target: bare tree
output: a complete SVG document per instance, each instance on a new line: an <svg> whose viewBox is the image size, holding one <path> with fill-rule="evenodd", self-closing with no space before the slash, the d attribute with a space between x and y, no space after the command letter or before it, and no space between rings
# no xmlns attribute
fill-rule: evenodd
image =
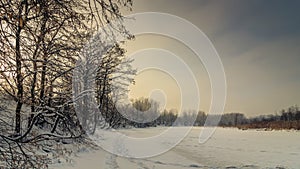
<svg viewBox="0 0 300 169"><path fill-rule="evenodd" d="M109 126L114 128L120 126L123 118L116 107L116 102L120 96L125 94L127 91L128 85L134 82L133 77L136 71L130 66L132 60L126 58L124 49L121 48L118 42L112 41L108 43L101 41L102 32L93 37L93 39L83 49L81 58L76 69L74 85L76 105L79 112L81 122L83 127L87 132L91 133L95 132L96 127L100 125Z"/></svg>
<svg viewBox="0 0 300 169"><path fill-rule="evenodd" d="M51 137L76 137L72 131L78 124L78 120L75 115L72 100L72 75L81 51L83 47L94 32L101 27L108 24L109 31L106 32L110 38L114 37L114 32L117 31L125 36L130 37L128 33L122 24L123 17L119 9L123 7L131 9L132 0L76 0L72 1L66 0L23 0L19 1L1 0L0 5L0 88L1 94L13 99L16 103L14 117L14 137L9 137L12 133L5 133L1 134L1 148L3 142L10 141L9 145L17 145L22 142L29 142L33 140ZM24 104L32 106L26 129L22 120L25 115L22 114ZM48 134L34 136L29 134L34 125L39 125L44 130L48 131ZM3 145L5 150L0 150L6 154L6 149L11 147ZM109 25L112 20L117 20L117 24Z"/></svg>

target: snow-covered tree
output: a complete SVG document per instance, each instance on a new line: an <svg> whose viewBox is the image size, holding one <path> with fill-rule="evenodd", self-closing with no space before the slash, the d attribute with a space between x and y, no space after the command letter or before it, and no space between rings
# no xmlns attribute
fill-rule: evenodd
<svg viewBox="0 0 300 169"><path fill-rule="evenodd" d="M84 46L95 32L102 27L106 25L114 31L106 32L107 37L113 37L115 31L127 37L128 33L122 24L123 16L120 9L123 7L131 9L132 4L131 0L36 0L0 0L0 93L8 99L15 100L14 127L13 134L10 130L0 136L1 142L9 140L13 143L29 141L35 139L31 137L30 132L34 125L38 125L43 129L52 134L35 136L39 138L51 136L66 136L63 130L68 130L69 135L74 136L71 130L76 129L77 123L72 103L72 81L73 71L76 66L76 63ZM32 110L29 112L24 112L24 104L29 105ZM113 20L118 20L118 24L110 25ZM30 117L25 121L24 117ZM19 168L15 166L12 168Z"/></svg>

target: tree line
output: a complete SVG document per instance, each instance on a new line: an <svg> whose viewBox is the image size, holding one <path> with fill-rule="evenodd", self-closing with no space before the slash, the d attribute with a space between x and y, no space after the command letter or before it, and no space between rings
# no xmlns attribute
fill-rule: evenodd
<svg viewBox="0 0 300 169"><path fill-rule="evenodd" d="M227 127L237 127L241 129L255 128L274 129L293 129L300 130L300 110L298 106L292 106L286 109L281 110L279 113L267 115L263 115L252 117L247 117L242 113L229 113L217 115L210 115L202 111L197 112L192 110L188 111L184 111L180 113L175 109L167 110L160 111L157 107L155 112L153 112L154 116L159 117L150 123L141 124L137 123L131 123L131 125L138 127L144 127L167 126L214 126L215 124L206 123L207 116L211 116L212 119L220 119L218 126ZM150 99L140 98L133 101L133 106L137 109L144 110L139 107L150 107L151 104L149 100ZM157 102L156 106L160 105ZM152 100L151 102L156 102Z"/></svg>
<svg viewBox="0 0 300 169"><path fill-rule="evenodd" d="M133 38L122 24L124 17L121 11L121 7L131 11L132 0L26 0L0 0L0 6L0 100L1 106L0 111L1 115L0 120L0 154L1 168L46 168L46 160L42 160L34 154L23 150L31 150L30 145L50 140L56 140L70 138L78 138L85 134L85 126L80 125L79 118L74 112L80 101L75 104L73 95L74 91L73 78L74 70L79 70L91 62L95 62L96 87L94 91L98 105L107 122L113 123L111 119L115 118L116 114L113 110L114 103L112 102L113 88L119 87L120 90L134 81L123 74L134 74L135 72L129 65L131 61L124 56L125 51L118 41L104 48L102 53L91 53L94 51L84 51L92 38L100 28L106 27L105 31L101 31L103 35L90 44L104 44L117 33L122 35L126 39ZM79 97L82 103L87 103L87 95L85 91ZM84 87L84 77L77 86ZM88 75L89 69L82 73ZM111 83L113 79L120 83ZM121 70L120 65L125 65ZM44 131L36 134L39 130Z"/></svg>

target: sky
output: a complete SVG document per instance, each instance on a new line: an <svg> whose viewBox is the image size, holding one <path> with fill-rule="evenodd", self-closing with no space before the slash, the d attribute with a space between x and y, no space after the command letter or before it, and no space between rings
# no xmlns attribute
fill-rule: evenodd
<svg viewBox="0 0 300 169"><path fill-rule="evenodd" d="M264 114L271 114L293 105L300 104L300 46L300 9L300 1L294 0L226 0L222 1L212 0L135 0L133 6L133 11L125 13L130 14L141 12L160 12L172 14L185 19L195 25L206 34L216 49L220 57L223 64L226 76L227 88L227 97L224 113L237 112L245 113L249 117ZM168 59L170 55L169 51L183 59L190 68L195 76L197 81L201 99L199 108L205 112L209 111L211 95L210 83L207 73L203 64L195 59L196 56L185 46L179 42L171 38L154 35L140 35L133 41L127 43L126 47L128 54L137 58L143 56L150 55L143 61L152 62L151 54L144 49L157 48L166 50L159 53L152 52L152 54L158 55L162 55L158 61L165 63L167 65L173 65L174 69L173 73L180 76L180 72L173 61ZM175 79L162 72L156 71L141 71L136 78L136 84L130 87L130 97L134 98L151 96L151 90L153 96L157 96L157 99L165 98L165 109L178 108L182 97L180 94L180 85L176 84L176 80L180 81L181 77ZM193 97L183 97L192 101ZM138 67L139 63L133 64ZM164 94L158 92L162 90Z"/></svg>

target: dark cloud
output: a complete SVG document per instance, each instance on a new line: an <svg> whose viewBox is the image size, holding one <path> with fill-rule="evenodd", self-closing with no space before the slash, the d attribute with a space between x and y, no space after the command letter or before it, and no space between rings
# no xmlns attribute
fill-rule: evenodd
<svg viewBox="0 0 300 169"><path fill-rule="evenodd" d="M300 42L300 0L150 0L138 0L134 2L136 4L133 12L153 11L170 13L186 19L200 28L212 41L219 53L223 62L228 80L228 94L227 111L240 111L248 113L250 115L261 113L273 113L274 111L287 106L300 103L300 90L298 89L300 84L300 50L299 46Z"/></svg>

